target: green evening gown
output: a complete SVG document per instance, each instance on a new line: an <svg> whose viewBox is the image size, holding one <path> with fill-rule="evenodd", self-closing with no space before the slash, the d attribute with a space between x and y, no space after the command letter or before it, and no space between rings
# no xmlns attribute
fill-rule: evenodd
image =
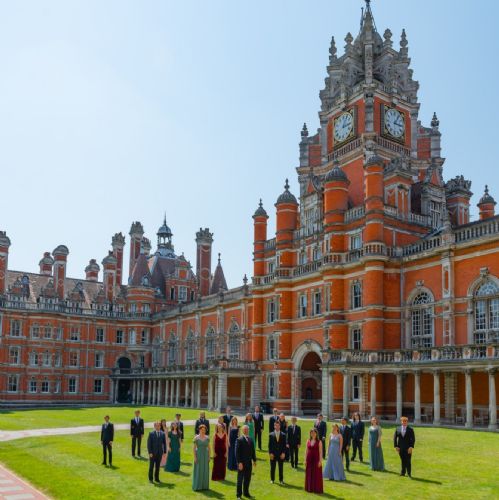
<svg viewBox="0 0 499 500"><path fill-rule="evenodd" d="M208 490L209 488L209 458L208 454L209 438L204 439L195 438L197 463L195 461L193 468L192 487L193 491Z"/></svg>
<svg viewBox="0 0 499 500"><path fill-rule="evenodd" d="M255 445L255 429L253 420L252 420L248 422L245 422L245 425L248 425L249 429L249 436L252 440L254 445Z"/></svg>
<svg viewBox="0 0 499 500"><path fill-rule="evenodd" d="M180 441L178 432L175 434L170 431L168 435L170 446L171 451L169 451L166 464L164 470L167 472L178 472L180 469Z"/></svg>
<svg viewBox="0 0 499 500"><path fill-rule="evenodd" d="M385 471L383 453L381 443L379 447L376 446L379 436L380 438L381 431L379 427L375 427L371 426L369 429L369 457L370 469L377 471Z"/></svg>

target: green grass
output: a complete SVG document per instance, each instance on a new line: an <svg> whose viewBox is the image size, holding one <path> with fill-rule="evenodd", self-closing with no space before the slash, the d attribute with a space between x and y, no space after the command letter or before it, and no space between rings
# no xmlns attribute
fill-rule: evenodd
<svg viewBox="0 0 499 500"><path fill-rule="evenodd" d="M49 428L68 427L92 425L101 425L104 415L110 415L111 421L116 424L121 423L129 423L134 414L135 409L140 409L143 418L148 422L164 418L168 421L173 420L176 412L181 413L183 420L198 419L200 410L195 409L155 407L125 406L113 406L111 407L75 408L65 409L23 410L0 410L0 430L15 430ZM212 412L205 412L208 418L219 416Z"/></svg>
<svg viewBox="0 0 499 500"><path fill-rule="evenodd" d="M130 439L126 431L116 432L114 448L114 469L105 468L101 464L101 450L98 434L86 434L23 439L2 443L0 450L0 461L55 499L139 499L156 497L172 499L212 497L217 498L235 498L236 473L229 471L225 483L210 482L211 491L196 493L191 491L192 455L192 426L186 430L186 439L182 454L181 472L177 474L161 473L162 486L149 485L147 478L148 462L135 460L130 455ZM345 483L325 482L325 498L360 499L424 498L429 499L482 499L499 498L499 478L497 474L497 458L499 454L499 434L432 428L416 428L417 441L413 461L413 479L399 476L399 460L392 446L392 427L384 427L383 443L385 462L388 472L371 472L367 465L354 462ZM296 471L285 465L285 486L269 485L268 454L258 453L258 464L252 480L251 492L258 499L299 499L305 497L303 468ZM301 424L304 431L310 427L310 422Z"/></svg>

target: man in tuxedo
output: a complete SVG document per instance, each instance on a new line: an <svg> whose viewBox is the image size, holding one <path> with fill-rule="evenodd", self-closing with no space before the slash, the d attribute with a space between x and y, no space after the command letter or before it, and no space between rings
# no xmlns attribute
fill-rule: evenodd
<svg viewBox="0 0 499 500"><path fill-rule="evenodd" d="M273 410L273 414L270 418L269 421L269 434L273 432L274 430L274 426L275 422L279 420L279 414L277 408L274 408Z"/></svg>
<svg viewBox="0 0 499 500"><path fill-rule="evenodd" d="M286 456L287 445L285 432L281 432L281 426L279 421L276 421L274 425L274 431L269 434L268 450L270 459L271 472L271 483L274 483L275 479L275 474L276 464L278 464L279 470L279 480L280 484L284 484L283 473L283 466Z"/></svg>
<svg viewBox="0 0 499 500"><path fill-rule="evenodd" d="M199 429L200 425L204 425L206 428L206 435L209 435L210 427L209 421L205 417L205 412L200 412L200 418L196 420L195 425L195 435L199 435Z"/></svg>
<svg viewBox="0 0 499 500"><path fill-rule="evenodd" d="M297 418L292 416L291 421L291 425L288 426L287 431L287 444L289 451L291 467L296 469L298 465L298 455L299 449L301 445L301 428L297 424Z"/></svg>
<svg viewBox="0 0 499 500"><path fill-rule="evenodd" d="M226 427L226 431L228 434L230 425L232 419L231 408L230 406L227 406L226 410L226 414L223 416L223 420Z"/></svg>
<svg viewBox="0 0 499 500"><path fill-rule="evenodd" d="M184 426L182 421L181 420L181 414L179 413L178 412L175 416L175 421L177 425L177 431L179 434L180 441L183 442L184 436Z"/></svg>
<svg viewBox="0 0 499 500"><path fill-rule="evenodd" d="M262 450L261 445L261 439L262 433L264 429L264 417L262 413L260 412L260 408L261 407L257 406L255 407L255 411L253 414L254 425L255 437L256 442L257 440L259 450L261 451Z"/></svg>
<svg viewBox="0 0 499 500"><path fill-rule="evenodd" d="M131 419L130 433L132 440L132 457L135 457L136 447L138 452L138 456L141 457L141 444L142 438L144 434L144 420L140 416L140 410L135 410L135 418Z"/></svg>
<svg viewBox="0 0 499 500"><path fill-rule="evenodd" d="M107 465L107 454L109 459L109 466L112 467L112 445L114 438L114 425L110 422L110 418L107 414L104 418L104 422L101 428L101 438L100 438L103 449L103 460L102 465Z"/></svg>
<svg viewBox="0 0 499 500"><path fill-rule="evenodd" d="M341 453L343 460L343 455L345 458L346 470L349 471L350 461L349 453L351 442L351 428L348 424L348 421L346 417L343 417L341 420L340 432L343 438Z"/></svg>
<svg viewBox="0 0 499 500"><path fill-rule="evenodd" d="M359 457L360 461L363 462L363 451L362 449L365 430L365 427L358 413L354 414L351 428L352 430L352 438L353 452L351 460L355 462L356 455L358 449Z"/></svg>
<svg viewBox="0 0 499 500"><path fill-rule="evenodd" d="M249 490L252 472L252 468L256 466L256 457L254 444L252 440L249 436L249 427L245 424L242 428L242 436L239 437L236 442L236 461L238 465L237 490L237 499L241 500L243 493L245 497L251 498Z"/></svg>
<svg viewBox="0 0 499 500"><path fill-rule="evenodd" d="M408 425L408 418L404 416L401 419L401 426L397 427L394 434L394 448L399 454L401 461L401 476L405 476L406 472L410 478L411 476L411 461L413 449L415 445L415 434L413 428Z"/></svg>
<svg viewBox="0 0 499 500"><path fill-rule="evenodd" d="M159 477L160 464L163 457L167 452L167 447L165 434L161 429L161 423L157 420L154 424L154 430L149 433L147 444L149 459L149 482L153 484L153 469L154 471L154 480L159 483L160 482Z"/></svg>
<svg viewBox="0 0 499 500"><path fill-rule="evenodd" d="M322 443L323 460L326 456L326 442L327 430L327 426L326 422L323 421L323 415L319 413L317 416L317 419L314 425L314 426L317 430L318 436L318 438Z"/></svg>

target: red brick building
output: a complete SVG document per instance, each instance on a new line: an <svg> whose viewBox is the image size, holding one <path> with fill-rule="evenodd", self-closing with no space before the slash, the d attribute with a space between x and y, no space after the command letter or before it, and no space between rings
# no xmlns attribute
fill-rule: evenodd
<svg viewBox="0 0 499 500"><path fill-rule="evenodd" d="M122 284L124 239L120 232L112 238L112 250L104 259L102 281L98 281L99 265L91 259L84 281L65 277L68 249L62 245L42 258L38 275L8 270L9 238L0 233L0 361L4 370L0 382L0 399L5 403L130 401L141 403L221 408L228 404L243 408L263 401L295 414L321 411L329 417L358 411L393 419L405 412L417 421L497 427L497 371L499 364L499 219L495 214L495 202L487 188L478 203L480 220L470 222L471 183L462 176L444 181L438 116L426 127L419 120L418 83L413 78L405 30L396 49L389 29L378 34L368 4L357 38L347 33L344 53L339 57L333 37L324 88L320 93L319 132L310 136L305 125L301 133L298 179L301 191L297 200L287 185L276 201L276 235L270 239L267 233L268 215L261 202L254 215L253 282L228 291L220 262L211 272L212 233L203 228L196 234L197 258L195 274L184 257L174 253L171 231L165 222L157 232L157 249L154 255L140 223L134 223L130 231L129 284Z"/></svg>

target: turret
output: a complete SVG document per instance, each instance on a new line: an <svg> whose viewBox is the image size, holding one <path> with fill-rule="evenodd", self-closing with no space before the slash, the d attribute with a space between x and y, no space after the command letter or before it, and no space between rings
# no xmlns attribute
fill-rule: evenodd
<svg viewBox="0 0 499 500"><path fill-rule="evenodd" d="M55 261L54 264L54 279L57 295L61 301L65 296L65 284L66 272L67 258L69 251L67 247L63 245L59 245L52 253Z"/></svg>
<svg viewBox="0 0 499 500"><path fill-rule="evenodd" d="M51 276L53 271L54 260L51 255L50 252L44 252L44 254L42 258L39 262L39 267L40 271L39 271L41 275Z"/></svg>
<svg viewBox="0 0 499 500"><path fill-rule="evenodd" d="M279 267L291 267L293 264L293 234L297 227L298 221L298 203L295 196L289 190L289 184L288 179L286 179L284 192L278 198L275 204L276 210L276 248L280 253L280 258Z"/></svg>
<svg viewBox="0 0 499 500"><path fill-rule="evenodd" d="M496 203L493 197L489 193L487 184L485 187L484 194L477 205L479 209L479 215L480 221L495 216L495 207Z"/></svg>
<svg viewBox="0 0 499 500"><path fill-rule="evenodd" d="M196 274L198 281L200 295L203 296L209 295L210 291L211 269L211 258L213 238L213 233L210 233L209 228L200 228L196 235Z"/></svg>
<svg viewBox="0 0 499 500"><path fill-rule="evenodd" d="M466 181L462 175L449 180L445 185L446 199L446 204L450 217L451 225L457 226L469 223L469 213L470 199L473 193L470 191L471 181L467 180Z"/></svg>
<svg viewBox="0 0 499 500"><path fill-rule="evenodd" d="M6 284L8 268L8 262L9 248L11 244L10 240L7 236L5 231L0 231L0 295L5 294L6 288Z"/></svg>
<svg viewBox="0 0 499 500"><path fill-rule="evenodd" d="M123 255L124 251L125 239L124 235L120 232L115 234L112 238L112 244L113 254L117 261L116 274L116 284L120 286L122 284L123 274Z"/></svg>
<svg viewBox="0 0 499 500"><path fill-rule="evenodd" d="M98 274L100 270L100 267L96 261L96 259L91 259L85 269L86 279L86 280L91 281L98 281Z"/></svg>
<svg viewBox="0 0 499 500"><path fill-rule="evenodd" d="M103 276L104 292L108 301L111 302L114 300L114 296L116 280L116 272L117 260L112 251L109 251L109 254L102 260L103 270Z"/></svg>
<svg viewBox="0 0 499 500"><path fill-rule="evenodd" d="M142 224L139 222L133 222L129 233L130 237L130 248L129 271L129 276L133 275L132 274L135 263L141 251L141 243L144 232Z"/></svg>
<svg viewBox="0 0 499 500"><path fill-rule="evenodd" d="M267 213L263 207L262 200L260 199L259 205L253 216L254 226L254 253L253 251L254 269L253 276L261 276L265 274L264 248L267 237L267 225L268 217Z"/></svg>

